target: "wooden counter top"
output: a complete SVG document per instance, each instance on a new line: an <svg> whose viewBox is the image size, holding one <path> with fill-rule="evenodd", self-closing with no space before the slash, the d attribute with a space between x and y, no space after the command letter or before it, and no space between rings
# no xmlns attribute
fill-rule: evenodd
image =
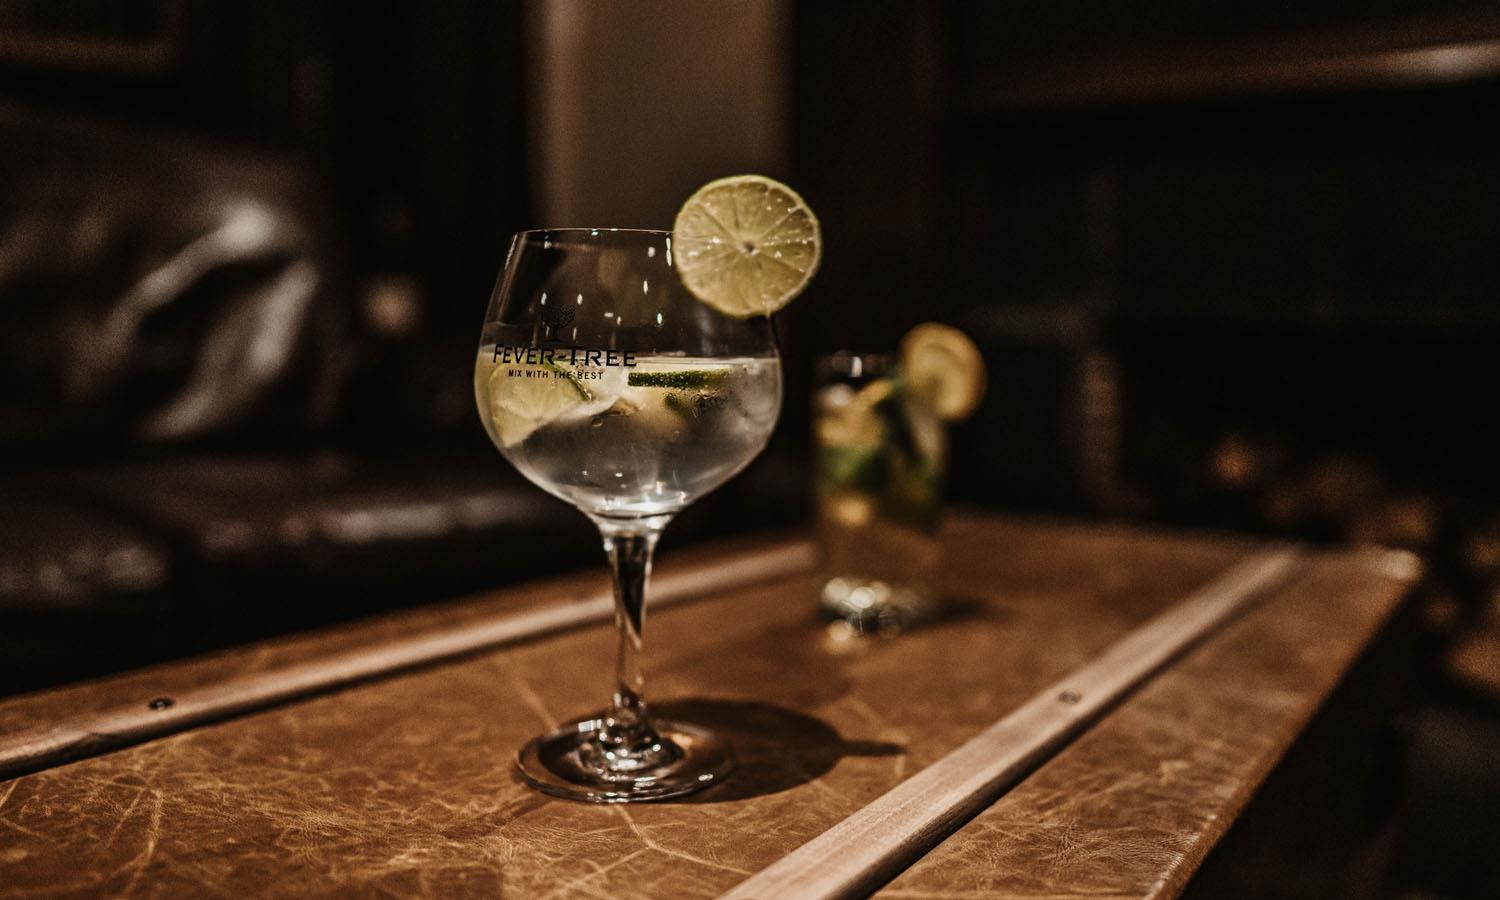
<svg viewBox="0 0 1500 900"><path fill-rule="evenodd" d="M614 636L604 623L553 633L262 708L65 764L35 763L39 770L0 783L0 896L320 896L711 897L728 890L838 824L1257 550L1254 541L1089 525L969 517L949 526L946 582L958 610L943 622L892 640L842 640L815 620L809 574L781 575L683 600L647 616L647 691L659 707L730 734L739 763L732 779L686 802L602 807L550 799L523 788L510 772L513 753L530 735L598 708L608 691ZM1312 553L1259 604L1186 654L882 889L896 897L1174 897L1404 598L1416 571L1392 553ZM94 683L0 702L0 763L10 735L167 696L229 696L236 682L340 653L474 627L509 611L548 608L603 589L602 571ZM765 561L807 552L801 544L742 542L662 558L660 583L758 552Z"/></svg>

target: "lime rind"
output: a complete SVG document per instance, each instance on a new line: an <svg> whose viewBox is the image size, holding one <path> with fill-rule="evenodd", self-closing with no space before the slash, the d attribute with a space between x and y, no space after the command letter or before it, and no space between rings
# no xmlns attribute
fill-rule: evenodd
<svg viewBox="0 0 1500 900"><path fill-rule="evenodd" d="M730 372L726 369L718 370L689 370L646 372L631 372L628 377L628 386L635 387L663 388L680 391L713 389L721 387L729 378Z"/></svg>

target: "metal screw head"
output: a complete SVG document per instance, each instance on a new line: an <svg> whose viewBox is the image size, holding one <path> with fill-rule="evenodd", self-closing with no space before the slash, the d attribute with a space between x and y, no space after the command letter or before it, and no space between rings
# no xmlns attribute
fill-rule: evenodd
<svg viewBox="0 0 1500 900"><path fill-rule="evenodd" d="M149 701L148 706L151 710L163 710L172 707L175 701L169 697L159 697Z"/></svg>

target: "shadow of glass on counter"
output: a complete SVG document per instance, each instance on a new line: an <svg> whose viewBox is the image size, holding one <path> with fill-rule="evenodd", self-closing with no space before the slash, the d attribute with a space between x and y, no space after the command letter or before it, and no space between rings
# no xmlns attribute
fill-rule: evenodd
<svg viewBox="0 0 1500 900"><path fill-rule="evenodd" d="M844 738L830 725L809 715L769 703L742 700L685 698L657 704L663 714L700 723L727 737L735 755L735 776L701 793L686 797L684 803L717 803L777 793L811 782L828 772L845 757L888 757L905 753L902 745L887 742Z"/></svg>

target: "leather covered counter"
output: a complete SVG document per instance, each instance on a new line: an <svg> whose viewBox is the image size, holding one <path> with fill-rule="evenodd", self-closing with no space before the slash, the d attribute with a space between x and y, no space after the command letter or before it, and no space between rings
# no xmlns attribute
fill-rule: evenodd
<svg viewBox="0 0 1500 900"><path fill-rule="evenodd" d="M1117 527L968 517L949 525L945 579L953 613L935 625L892 640L851 640L816 621L807 573L717 591L647 618L648 693L664 708L728 732L739 760L733 779L686 802L599 808L546 798L521 787L510 770L513 751L536 732L598 708L608 689L614 637L606 624L551 634L164 736L0 783L0 895L35 896L716 896L830 828L1256 549L1255 542L1235 538L1172 535ZM1354 552L1312 554L1297 575L1157 676L884 889L891 897L1163 897L1180 893L1398 609L1415 575ZM497 610L543 606L603 588L603 572L511 589L469 601L0 703L0 738L40 722L242 677L248 673L468 621ZM746 548L743 542L663 558L661 572L720 565Z"/></svg>

